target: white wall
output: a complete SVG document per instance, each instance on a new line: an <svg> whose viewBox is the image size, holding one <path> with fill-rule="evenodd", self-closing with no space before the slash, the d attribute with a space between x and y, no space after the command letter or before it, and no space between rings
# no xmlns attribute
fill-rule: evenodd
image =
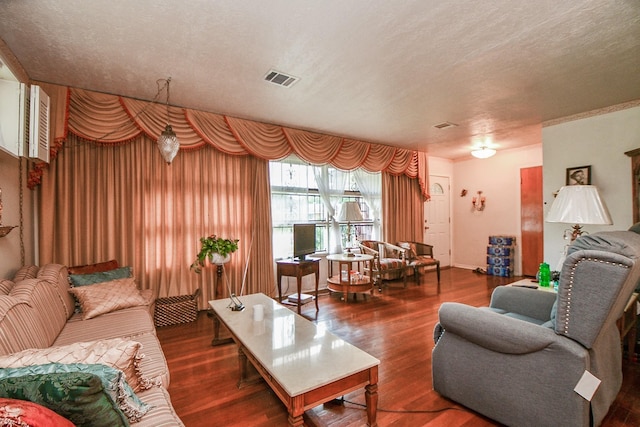
<svg viewBox="0 0 640 427"><path fill-rule="evenodd" d="M633 222L632 199L631 159L623 153L640 147L640 106L547 127L542 130L544 169L543 174L543 194L545 217L553 201L553 193L565 184L566 168L591 165L592 184L597 186L610 212L614 224L610 226L599 226L587 225L582 228L589 232L629 229ZM565 244L562 235L565 229L570 228L571 224L545 223L544 255L546 260L555 269Z"/></svg>
<svg viewBox="0 0 640 427"><path fill-rule="evenodd" d="M20 212L19 159L0 151L0 188L2 192L2 226L20 226ZM0 239L0 278L11 278L16 271L21 267L20 227L14 229L5 237ZM33 191L26 188L27 160L23 160L23 216L24 220L23 237L25 248L25 264L34 264L33 226Z"/></svg>
<svg viewBox="0 0 640 427"><path fill-rule="evenodd" d="M453 173L455 180L452 184L451 194L453 207L452 212L453 231L452 262L454 266L473 269L479 267L486 269L486 250L489 235L507 235L516 236L515 275L521 275L521 249L519 244L521 227L520 208L520 169L542 165L542 144L537 144L515 149L498 151L496 155L488 159L479 159L471 158L454 162ZM486 208L482 211L472 210L472 199L479 189L486 198ZM462 189L467 189L467 196L461 197Z"/></svg>

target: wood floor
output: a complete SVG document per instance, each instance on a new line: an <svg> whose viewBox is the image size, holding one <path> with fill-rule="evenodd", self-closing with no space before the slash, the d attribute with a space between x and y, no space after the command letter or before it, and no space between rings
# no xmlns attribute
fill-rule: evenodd
<svg viewBox="0 0 640 427"><path fill-rule="evenodd" d="M315 322L380 360L378 422L380 427L427 426L494 426L498 424L439 396L431 387L431 353L433 346L432 333L440 303L447 301L456 301L476 306L487 305L494 287L516 280L482 275L466 270L453 268L442 271L441 294L436 294L435 273L427 273L419 286L410 280L407 289L401 289L402 282L390 283L393 287L365 298L361 295L345 304L338 294L319 296L320 311ZM239 389L235 386L238 379L237 347L233 344L212 347L213 326L205 311L201 312L196 322L159 328L158 333L171 373L170 395L175 409L187 427L212 426L245 426L267 427L288 425L285 407L263 382ZM621 392L602 425L606 427L640 425L640 364L624 361L623 366L624 382ZM366 425L366 414L363 407L365 391L361 390L344 396L345 402L322 405L306 412L305 425L351 427ZM313 303L303 308L303 315L316 316Z"/></svg>

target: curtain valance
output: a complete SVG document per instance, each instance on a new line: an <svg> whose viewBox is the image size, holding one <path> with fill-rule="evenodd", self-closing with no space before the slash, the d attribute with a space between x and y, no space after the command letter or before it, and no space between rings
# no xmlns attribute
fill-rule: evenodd
<svg viewBox="0 0 640 427"><path fill-rule="evenodd" d="M404 174L419 181L423 198L428 199L427 153L306 131L179 107L169 107L169 121L180 142L180 150L194 150L209 145L224 153L235 155L251 155L268 160L279 160L293 153L313 164L331 164L338 168L348 170L361 167L371 172L387 172L394 175ZM51 98L53 158L69 132L89 142L108 145L127 143L142 133L155 140L164 129L167 119L167 107L161 104L74 88L69 88L48 84L41 84ZM32 188L39 184L43 164L34 167L28 185Z"/></svg>

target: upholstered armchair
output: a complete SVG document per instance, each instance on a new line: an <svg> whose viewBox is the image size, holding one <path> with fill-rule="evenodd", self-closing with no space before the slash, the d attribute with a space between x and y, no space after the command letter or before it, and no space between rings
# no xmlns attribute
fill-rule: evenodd
<svg viewBox="0 0 640 427"><path fill-rule="evenodd" d="M368 254L374 256L373 260L370 264L370 271L366 271L371 275L380 292L382 290L383 280L390 280L399 278L403 279L404 288L407 284L406 278L409 267L406 257L406 249L386 242L371 240L364 240L359 242L359 246L363 254Z"/></svg>
<svg viewBox="0 0 640 427"><path fill-rule="evenodd" d="M414 278L419 283L420 270L431 269L435 266L437 278L437 292L440 293L440 261L434 258L433 251L433 246L425 243L410 241L403 242L398 242L397 245L407 250L406 256L409 266L413 268Z"/></svg>
<svg viewBox="0 0 640 427"><path fill-rule="evenodd" d="M620 389L622 382L620 338L616 323L640 278L640 235L628 231L596 233L579 237L570 247L561 271L557 295L551 292L517 287L501 286L494 289L489 308L478 308L456 303L443 303L439 311L439 320L434 331L435 346L432 355L433 388L442 395L504 424L511 426L587 426L600 424ZM590 400L574 391L584 373L588 372L601 381Z"/></svg>

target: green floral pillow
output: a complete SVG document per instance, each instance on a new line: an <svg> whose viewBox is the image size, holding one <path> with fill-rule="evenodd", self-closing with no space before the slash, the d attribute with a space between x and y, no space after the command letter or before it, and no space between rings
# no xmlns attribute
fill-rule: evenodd
<svg viewBox="0 0 640 427"><path fill-rule="evenodd" d="M126 416L114 405L109 396L104 390L101 379L93 374L81 372L71 372L69 373L54 373L30 375L0 379L0 397L4 397L30 401L46 407L71 421L78 427L113 427L130 426Z"/></svg>
<svg viewBox="0 0 640 427"><path fill-rule="evenodd" d="M131 422L137 422L153 407L140 400L131 387L126 381L124 373L120 370L114 368L103 364L93 364L71 363L68 364L58 363L45 364L14 368L8 368L0 369L0 379L14 377L20 377L28 375L38 375L36 374L83 372L90 373L96 375L101 379L104 391L108 394L111 399Z"/></svg>

